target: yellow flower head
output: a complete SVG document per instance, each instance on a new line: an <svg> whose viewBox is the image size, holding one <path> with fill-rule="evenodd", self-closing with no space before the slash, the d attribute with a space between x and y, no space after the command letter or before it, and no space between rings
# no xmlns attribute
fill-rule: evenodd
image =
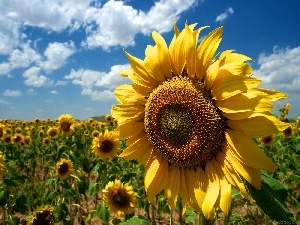
<svg viewBox="0 0 300 225"><path fill-rule="evenodd" d="M74 120L72 116L73 115L67 114L63 114L65 115L61 115L58 120L59 127L62 132L62 134L67 136L71 135L74 131L74 125L73 127L74 121Z"/></svg>
<svg viewBox="0 0 300 225"><path fill-rule="evenodd" d="M54 217L53 213L54 209L53 207L45 206L43 209L39 210L37 210L34 214L34 216L31 221L28 222L27 225L41 225L39 224L48 225L53 225L54 223Z"/></svg>
<svg viewBox="0 0 300 225"><path fill-rule="evenodd" d="M55 126L51 127L49 127L47 131L47 135L51 138L57 138L59 134L59 128Z"/></svg>
<svg viewBox="0 0 300 225"><path fill-rule="evenodd" d="M4 157L3 156L2 152L0 152L0 175L2 175L4 171L5 167Z"/></svg>
<svg viewBox="0 0 300 225"><path fill-rule="evenodd" d="M61 180L63 180L67 178L72 173L73 169L73 164L71 160L67 159L61 159L58 163L57 161L56 168L56 172L59 176Z"/></svg>
<svg viewBox="0 0 300 225"><path fill-rule="evenodd" d="M102 191L103 193L103 199L107 206L109 211L112 213L117 213L118 216L123 217L127 214L129 214L134 212L134 208L136 205L136 194L134 191L133 187L131 186L127 183L125 184L121 183L121 181L116 179L114 182L112 181L108 183Z"/></svg>
<svg viewBox="0 0 300 225"><path fill-rule="evenodd" d="M30 136L24 136L24 140L23 141L25 146L30 146L32 142L32 140Z"/></svg>
<svg viewBox="0 0 300 225"><path fill-rule="evenodd" d="M105 119L107 122L111 122L113 119L111 115L107 114L105 117Z"/></svg>
<svg viewBox="0 0 300 225"><path fill-rule="evenodd" d="M271 135L270 135L263 137L259 139L260 141L263 146L270 146L274 143L275 139L275 135L273 134Z"/></svg>
<svg viewBox="0 0 300 225"><path fill-rule="evenodd" d="M92 144L92 149L96 155L97 155L102 159L104 160L108 158L112 158L115 157L118 151L120 144L119 139L117 138L115 133L111 131L105 131L105 133L103 134L99 134L99 136L98 137L94 137Z"/></svg>
<svg viewBox="0 0 300 225"><path fill-rule="evenodd" d="M131 66L129 70L121 71L121 75L130 79L134 83L121 85L114 91L119 104L112 107L112 117L118 119L118 127L119 139L127 139L126 143L128 147L119 155L127 160L136 159L145 165L145 177L144 184L149 201L153 201L154 197L163 189L170 206L176 208L177 195L181 195L184 211L189 204L198 212L202 211L206 218L213 219L215 212L215 207L220 207L224 213L228 213L231 202L231 186L237 187L243 197L249 197L242 181L243 177L257 189L261 189L261 169L273 172L276 166L263 152L252 139L274 134L285 128L286 124L281 122L269 112L273 107L271 102L287 97L282 92L256 87L262 82L251 76L252 70L251 66L245 62L251 58L230 50L222 52L216 56L217 49L222 38L223 27L216 28L198 43L200 33L205 27L195 29L196 24L188 25L181 31L174 25L174 36L169 46L158 32L153 32L154 46L148 45L145 51L145 56L144 60L137 58L125 51Z"/></svg>
<svg viewBox="0 0 300 225"><path fill-rule="evenodd" d="M12 140L14 144L21 144L23 142L24 138L25 137L21 134L17 133L13 136Z"/></svg>
<svg viewBox="0 0 300 225"><path fill-rule="evenodd" d="M282 134L285 139L288 139L292 137L294 133L294 129L292 125L289 126L285 129L282 131Z"/></svg>

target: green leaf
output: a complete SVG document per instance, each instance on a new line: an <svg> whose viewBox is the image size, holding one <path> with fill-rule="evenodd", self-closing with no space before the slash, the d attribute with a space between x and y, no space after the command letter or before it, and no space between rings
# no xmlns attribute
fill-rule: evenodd
<svg viewBox="0 0 300 225"><path fill-rule="evenodd" d="M193 223L195 220L195 216L194 209L192 208L188 208L186 212L186 213L185 223L189 224L187 223Z"/></svg>
<svg viewBox="0 0 300 225"><path fill-rule="evenodd" d="M152 223L144 218L142 217L132 217L132 218L124 222L120 223L120 225L152 225Z"/></svg>
<svg viewBox="0 0 300 225"><path fill-rule="evenodd" d="M82 159L81 157L82 164L82 168L84 172L90 173L91 171L89 159L85 157L83 157Z"/></svg>
<svg viewBox="0 0 300 225"><path fill-rule="evenodd" d="M2 190L4 191L0 191L0 206L2 207L6 205L8 201L9 197L9 192L6 190Z"/></svg>
<svg viewBox="0 0 300 225"><path fill-rule="evenodd" d="M27 210L26 197L25 195L21 195L19 196L15 199L15 203L13 207L13 210L17 212L19 212L23 214L26 214Z"/></svg>
<svg viewBox="0 0 300 225"><path fill-rule="evenodd" d="M88 190L88 195L92 196L93 195L97 194L99 191L99 184L98 183L90 182Z"/></svg>
<svg viewBox="0 0 300 225"><path fill-rule="evenodd" d="M108 210L104 202L100 203L99 203L96 208L96 213L98 217L102 220L104 224L108 224L109 219L110 215Z"/></svg>
<svg viewBox="0 0 300 225"><path fill-rule="evenodd" d="M16 182L13 180L8 178L4 178L3 181L7 186L17 187L15 186L17 185Z"/></svg>
<svg viewBox="0 0 300 225"><path fill-rule="evenodd" d="M292 213L289 210L284 202L288 196L287 190L280 181L276 180L264 173L262 175L262 185L261 190L258 190L251 185L247 182L246 184L249 192L252 197L256 202L258 206L262 209L265 214L269 216L273 220L278 221L285 221L285 224L296 224L295 218L294 218Z"/></svg>
<svg viewBox="0 0 300 225"><path fill-rule="evenodd" d="M19 225L20 223L20 219L17 217L11 217L7 222L8 225Z"/></svg>
<svg viewBox="0 0 300 225"><path fill-rule="evenodd" d="M65 219L68 214L68 209L66 204L65 203L61 203L57 205L53 213L54 217L59 221L65 220Z"/></svg>

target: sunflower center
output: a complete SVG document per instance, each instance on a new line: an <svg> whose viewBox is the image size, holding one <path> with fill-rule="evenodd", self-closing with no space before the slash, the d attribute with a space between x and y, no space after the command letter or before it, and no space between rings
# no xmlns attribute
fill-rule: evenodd
<svg viewBox="0 0 300 225"><path fill-rule="evenodd" d="M164 106L161 110L161 116L160 121L161 133L164 138L170 143L177 147L179 147L183 145L188 142L190 138L193 131L193 127L194 121L193 119L191 110L187 107L183 105L179 104L169 104Z"/></svg>
<svg viewBox="0 0 300 225"><path fill-rule="evenodd" d="M201 166L205 166L206 162L216 155L217 152L221 150L225 137L224 131L226 124L226 120L210 96L210 92L206 91L202 82L197 80L191 80L189 77L174 77L160 85L151 93L146 104L145 115L145 129L148 137L154 146L169 163L178 165L187 168Z"/></svg>
<svg viewBox="0 0 300 225"><path fill-rule="evenodd" d="M109 140L103 140L100 144L99 149L100 147L100 151L107 153L111 151L112 151L113 147L113 143Z"/></svg>
<svg viewBox="0 0 300 225"><path fill-rule="evenodd" d="M128 201L127 202L127 197L121 193L119 192L115 194L114 194L112 198L113 202L117 205L121 207L122 207L126 206Z"/></svg>
<svg viewBox="0 0 300 225"><path fill-rule="evenodd" d="M62 122L61 125L61 129L64 131L69 131L71 126L71 124L66 122Z"/></svg>
<svg viewBox="0 0 300 225"><path fill-rule="evenodd" d="M58 170L59 174L66 174L67 173L69 169L69 165L65 163L64 163L60 165Z"/></svg>

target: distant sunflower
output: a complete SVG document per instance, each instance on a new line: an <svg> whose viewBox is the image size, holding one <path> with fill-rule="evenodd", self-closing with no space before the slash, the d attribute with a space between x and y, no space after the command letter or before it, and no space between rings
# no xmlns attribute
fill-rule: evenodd
<svg viewBox="0 0 300 225"><path fill-rule="evenodd" d="M5 132L5 125L0 124L0 138L1 140L4 136Z"/></svg>
<svg viewBox="0 0 300 225"><path fill-rule="evenodd" d="M260 141L263 146L270 146L274 143L275 139L275 135L273 134L271 135L270 135L263 137L259 139Z"/></svg>
<svg viewBox="0 0 300 225"><path fill-rule="evenodd" d="M282 134L284 138L288 139L292 137L294 133L294 130L292 126L291 125L289 126L285 129L282 131Z"/></svg>
<svg viewBox="0 0 300 225"><path fill-rule="evenodd" d="M59 133L59 128L55 126L51 126L53 127L49 127L47 131L47 135L51 138L53 139L58 137Z"/></svg>
<svg viewBox="0 0 300 225"><path fill-rule="evenodd" d="M105 131L104 135L100 133L99 136L94 138L92 144L92 149L96 155L97 155L102 159L104 160L108 158L112 158L116 156L118 150L120 145L119 140L114 132L109 131Z"/></svg>
<svg viewBox="0 0 300 225"><path fill-rule="evenodd" d="M44 139L43 137L42 143L45 145L49 145L50 143L50 139L46 137Z"/></svg>
<svg viewBox="0 0 300 225"><path fill-rule="evenodd" d="M105 119L107 122L111 122L113 119L111 115L107 114L105 117Z"/></svg>
<svg viewBox="0 0 300 225"><path fill-rule="evenodd" d="M32 142L32 140L30 136L24 136L24 140L23 141L25 146L30 146Z"/></svg>
<svg viewBox="0 0 300 225"><path fill-rule="evenodd" d="M47 206L40 210L37 210L34 214L34 216L31 221L28 222L27 225L50 225L54 224L54 217L53 213L54 209L55 208Z"/></svg>
<svg viewBox="0 0 300 225"><path fill-rule="evenodd" d="M4 171L5 167L4 157L1 151L0 153L0 175L2 175Z"/></svg>
<svg viewBox="0 0 300 225"><path fill-rule="evenodd" d="M214 210L218 205L227 215L231 204L231 186L237 187L243 197L249 197L241 178L244 178L257 189L261 189L261 169L273 172L277 168L274 164L263 152L251 138L268 136L282 130L287 126L269 112L273 107L271 102L286 97L284 93L256 87L262 82L251 76L252 68L245 62L252 59L244 55L236 53L232 50L227 50L214 57L222 37L222 26L210 32L198 45L198 39L200 32L204 27L195 30L195 24L187 26L180 32L176 25L174 27L175 33L169 48L162 36L158 32L153 32L152 36L156 45L152 46L148 45L145 51L145 59L141 60L125 52L132 69L121 71L121 75L130 78L133 84L120 85L115 91L116 99L121 103L112 107L112 116L118 120L119 139L127 139L127 148L119 155L126 159L136 159L145 165L145 187L149 201L152 202L157 194L163 190L170 205L175 209L178 194L181 196L184 210L190 205L197 211L202 211L205 217L211 220L214 216Z"/></svg>
<svg viewBox="0 0 300 225"><path fill-rule="evenodd" d="M12 143L12 139L13 139L11 135L5 135L3 138L4 143L7 144Z"/></svg>
<svg viewBox="0 0 300 225"><path fill-rule="evenodd" d="M71 114L64 114L66 115L61 115L58 120L58 122L60 129L62 132L62 134L67 136L71 135L74 131L74 126L73 128L74 120Z"/></svg>
<svg viewBox="0 0 300 225"><path fill-rule="evenodd" d="M101 134L100 133L98 130L94 130L92 133L92 137L97 137Z"/></svg>
<svg viewBox="0 0 300 225"><path fill-rule="evenodd" d="M73 164L71 160L67 159L61 159L58 163L57 161L56 168L56 172L59 176L61 180L63 180L67 178L72 173L73 169Z"/></svg>
<svg viewBox="0 0 300 225"><path fill-rule="evenodd" d="M121 183L121 181L116 179L114 182L112 181L108 183L102 191L103 193L103 199L106 204L108 208L109 212L116 213L117 213L118 216L123 217L127 214L130 214L134 212L134 208L136 205L136 195L137 195L134 191L133 187L131 186L127 183L125 184Z"/></svg>
<svg viewBox="0 0 300 225"><path fill-rule="evenodd" d="M12 140L14 144L21 144L23 142L24 138L25 137L21 134L17 133L13 136Z"/></svg>

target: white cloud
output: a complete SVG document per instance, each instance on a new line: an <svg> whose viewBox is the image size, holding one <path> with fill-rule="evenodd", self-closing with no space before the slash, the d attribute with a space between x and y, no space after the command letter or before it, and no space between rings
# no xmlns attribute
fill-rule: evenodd
<svg viewBox="0 0 300 225"><path fill-rule="evenodd" d="M29 95L35 95L38 93L36 92L35 91L35 90L31 88L29 89L25 92Z"/></svg>
<svg viewBox="0 0 300 225"><path fill-rule="evenodd" d="M49 44L44 53L44 55L48 59L42 62L41 61L41 66L45 71L49 72L60 68L65 64L67 59L75 52L74 48L74 44L73 42L65 43L61 43L56 42L52 43L49 43Z"/></svg>
<svg viewBox="0 0 300 225"><path fill-rule="evenodd" d="M87 32L88 36L86 41L82 44L89 48L93 48L101 46L104 50L109 50L110 47L120 45L124 47L131 45L134 45L134 41L136 34L140 33L147 34L156 29L159 33L169 31L173 28L174 20L179 17L180 13L186 10L195 4L197 0L184 0L180 1L176 0L160 0L147 12L142 12L144 11L134 9L132 6L126 5L124 1L109 1L102 6L93 16L96 23L96 30L88 26Z"/></svg>
<svg viewBox="0 0 300 225"><path fill-rule="evenodd" d="M106 90L102 91L92 91L92 93L90 95L91 99L95 101L101 101L105 102L106 101L110 101L115 99L115 95L113 91L109 90Z"/></svg>
<svg viewBox="0 0 300 225"><path fill-rule="evenodd" d="M71 80L73 84L80 85L82 89L81 95L90 95L93 100L106 99L112 99L111 91L117 86L124 83L128 83L131 81L127 78L122 77L119 73L119 71L131 68L128 63L123 65L116 65L112 66L110 71L108 73L91 70L80 69L76 71L72 69L69 75L65 75L64 79ZM96 87L100 87L108 90L103 92L93 90ZM104 96L105 93L108 96Z"/></svg>
<svg viewBox="0 0 300 225"><path fill-rule="evenodd" d="M27 86L38 87L51 86L55 83L53 81L48 78L44 75L40 75L41 69L38 67L34 66L28 69L23 73L23 77L25 78L25 83Z"/></svg>
<svg viewBox="0 0 300 225"><path fill-rule="evenodd" d="M13 97L17 97L22 95L22 92L19 90L14 90L6 89L3 93L4 96Z"/></svg>
<svg viewBox="0 0 300 225"><path fill-rule="evenodd" d="M253 71L254 76L260 79L263 81L261 86L266 88L278 90L287 93L289 97L286 101L292 103L292 111L299 113L300 109L299 103L300 99L300 46L294 48L290 48L280 49L279 47L275 46L272 54L260 54L258 61L259 67L258 69ZM297 116L294 112L293 117Z"/></svg>
<svg viewBox="0 0 300 225"><path fill-rule="evenodd" d="M56 95L57 94L59 93L55 90L52 90L51 93L52 94Z"/></svg>
<svg viewBox="0 0 300 225"><path fill-rule="evenodd" d="M232 7L228 8L227 10L216 17L215 22L221 22L221 23L225 22L225 21L228 17L234 13L234 11Z"/></svg>
<svg viewBox="0 0 300 225"><path fill-rule="evenodd" d="M19 42L20 35L19 34L19 24L14 21L13 20L6 17L1 13L2 5L3 1L0 1L0 41L1 39L0 46L0 54L9 54L14 47L18 46Z"/></svg>

